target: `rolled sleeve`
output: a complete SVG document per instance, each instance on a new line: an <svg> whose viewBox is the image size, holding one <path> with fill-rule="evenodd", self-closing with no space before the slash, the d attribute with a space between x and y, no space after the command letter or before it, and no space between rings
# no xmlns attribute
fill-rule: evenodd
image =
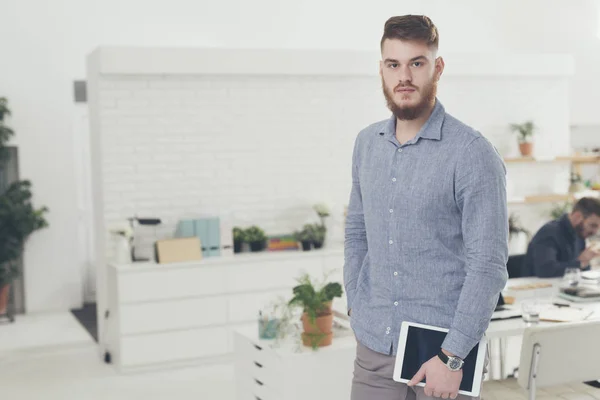
<svg viewBox="0 0 600 400"><path fill-rule="evenodd" d="M506 266L508 255L508 215L506 197L506 170L502 159L488 140L479 136L466 147L456 166L455 181L455 197L462 216L462 230L466 259L466 275L450 330L442 346L446 350L462 358L466 357L476 344L480 341L488 327L500 293L505 287L508 277Z"/></svg>

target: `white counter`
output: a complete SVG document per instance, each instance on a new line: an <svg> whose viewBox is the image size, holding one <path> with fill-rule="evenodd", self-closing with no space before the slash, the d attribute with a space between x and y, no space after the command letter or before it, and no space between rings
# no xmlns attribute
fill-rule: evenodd
<svg viewBox="0 0 600 400"><path fill-rule="evenodd" d="M106 324L107 349L111 354L114 362L120 370L185 362L207 360L231 355L233 350L233 329L255 325L259 309L281 296L286 299L291 299L293 286L297 284L296 280L304 271L320 280L325 272L332 272L329 279L342 283L343 249L324 249L305 252L293 252L245 254L228 257L206 259L198 262L169 264L139 263L120 265L108 265L108 307L110 314Z"/></svg>

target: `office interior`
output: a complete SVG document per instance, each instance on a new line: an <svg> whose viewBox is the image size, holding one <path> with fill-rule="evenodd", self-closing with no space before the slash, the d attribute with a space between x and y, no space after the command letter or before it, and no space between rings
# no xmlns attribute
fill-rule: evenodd
<svg viewBox="0 0 600 400"><path fill-rule="evenodd" d="M8 399L247 399L349 399L356 344L347 314L345 293L333 299L327 346L315 345L303 335L302 308L289 306L295 288L308 276L314 286L343 283L345 220L351 184L353 142L361 128L390 117L381 89L379 44L384 22L392 15L420 14L429 15L440 31L440 52L447 65L438 87L438 98L449 113L481 132L499 151L507 170L507 203L511 225L507 287L502 293L511 315L491 321L487 334L491 360L482 391L482 399L530 399L532 362L539 362L538 399L600 399L600 389L588 356L596 351L600 301L579 302L557 297L565 279L522 276L521 263L531 237L546 223L568 213L580 197L600 197L600 3L593 0L452 0L351 2L343 1L142 0L63 0L59 2L27 0L2 2L0 36L4 37L0 67L0 127L13 133L3 144L6 156L0 163L0 197L15 186L33 195L29 219L36 225L16 262L12 279L0 292L9 302L0 318L0 393ZM539 322L525 321L531 301L551 314ZM588 279L598 286L600 259L594 259ZM567 372L556 372L557 360L568 360Z"/></svg>

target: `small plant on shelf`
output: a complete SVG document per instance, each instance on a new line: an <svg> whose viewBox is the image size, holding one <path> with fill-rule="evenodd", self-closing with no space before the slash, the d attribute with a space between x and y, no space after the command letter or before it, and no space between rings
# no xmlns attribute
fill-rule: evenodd
<svg viewBox="0 0 600 400"><path fill-rule="evenodd" d="M312 245L312 241L313 239L311 231L305 228L304 228L300 231L296 231L294 234L294 239L299 242L300 242L302 247L303 251L308 251L311 249Z"/></svg>
<svg viewBox="0 0 600 400"><path fill-rule="evenodd" d="M520 233L525 233L528 237L530 234L530 232L522 226L518 216L514 213L512 213L509 217L509 236L517 235Z"/></svg>
<svg viewBox="0 0 600 400"><path fill-rule="evenodd" d="M309 346L314 349L325 346L330 345L333 337L332 329L333 323L332 304L334 297L341 297L343 293L341 284L334 282L318 285L313 282L308 274L303 274L298 280L298 285L293 288L294 297L289 301L288 305L301 307L303 311L302 318L303 328L302 341L305 346Z"/></svg>
<svg viewBox="0 0 600 400"><path fill-rule="evenodd" d="M240 253L242 250L242 246L245 240L244 230L239 227L234 227L233 230L234 252L235 253Z"/></svg>
<svg viewBox="0 0 600 400"><path fill-rule="evenodd" d="M536 128L532 121L528 121L521 124L511 124L510 127L512 131L517 133L518 137L519 148L522 156L531 156L533 149L533 135Z"/></svg>
<svg viewBox="0 0 600 400"><path fill-rule="evenodd" d="M257 226L252 226L247 228L243 233L244 240L248 243L252 252L257 252L261 251L265 249L267 237L265 233L262 229Z"/></svg>
<svg viewBox="0 0 600 400"><path fill-rule="evenodd" d="M549 213L550 217L555 220L561 218L565 213L569 213L570 212L572 207L572 203L570 202L566 202L562 204L555 204L551 209Z"/></svg>

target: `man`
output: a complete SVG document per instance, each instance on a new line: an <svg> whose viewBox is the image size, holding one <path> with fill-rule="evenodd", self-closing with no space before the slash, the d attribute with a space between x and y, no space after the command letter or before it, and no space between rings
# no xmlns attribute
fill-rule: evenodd
<svg viewBox="0 0 600 400"><path fill-rule="evenodd" d="M380 73L385 97L393 117L368 127L357 135L353 155L352 184L346 224L344 279L351 322L358 344L351 398L355 400L397 400L409 398L425 399L433 397L456 398L462 376L462 370L452 371L447 357L464 359L484 335L501 291L505 286L507 278L506 263L508 255L508 222L505 185L506 171L502 160L491 144L478 132L449 115L436 97L437 84L444 70L444 61L437 55L439 33L429 17L408 15L389 19L386 23L381 43ZM439 355L424 364L409 386L392 380L400 326L403 321L423 323L449 329ZM426 377L426 388L413 386Z"/></svg>
<svg viewBox="0 0 600 400"><path fill-rule="evenodd" d="M534 275L538 277L561 277L567 268L579 268L583 270L589 269L590 263L593 258L600 256L600 249L590 247L586 248L586 239L597 234L600 227L600 200L593 198L581 198L574 206L572 212L546 224L538 231L529 244L525 261L527 275Z"/></svg>

